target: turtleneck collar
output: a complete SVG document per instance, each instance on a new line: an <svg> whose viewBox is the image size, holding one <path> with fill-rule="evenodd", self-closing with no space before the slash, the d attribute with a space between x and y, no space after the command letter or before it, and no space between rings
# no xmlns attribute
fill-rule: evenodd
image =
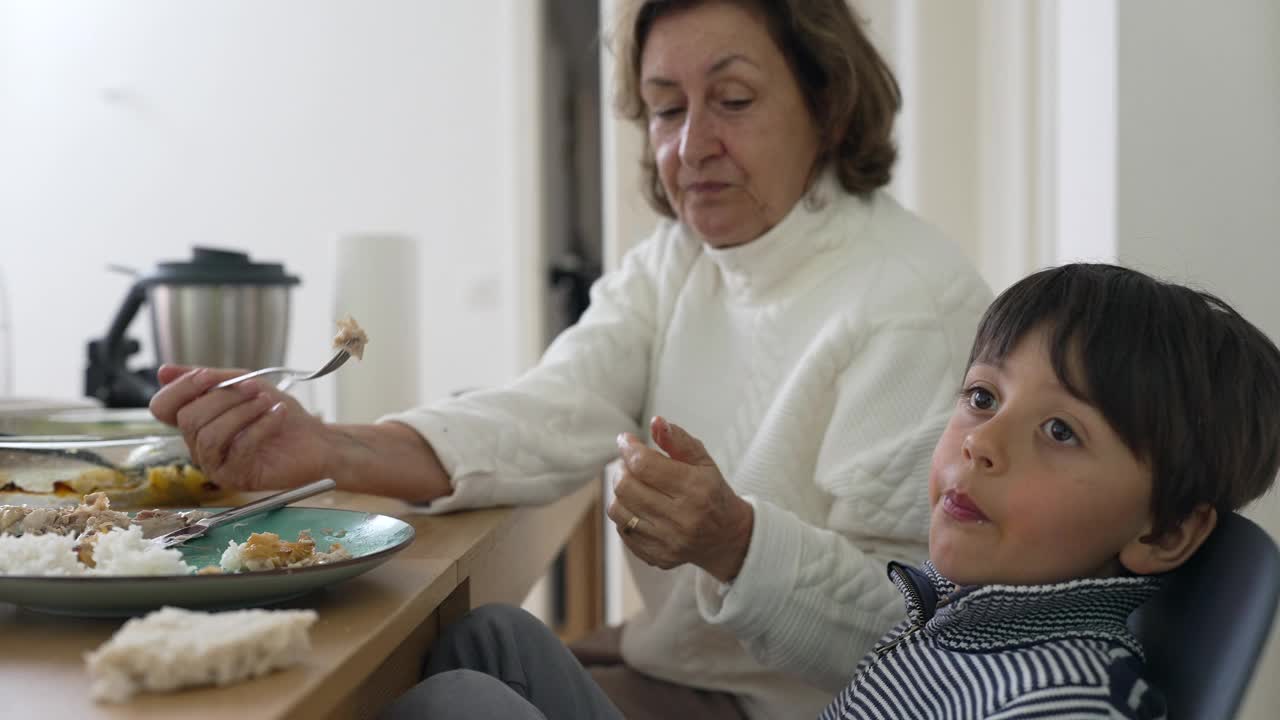
<svg viewBox="0 0 1280 720"><path fill-rule="evenodd" d="M845 192L833 170L829 167L822 172L809 190L779 223L758 238L743 244L727 248L713 248L704 244L702 250L718 267L729 291L744 298L759 297L816 256L835 247L860 229L870 215L868 201ZM842 203L854 203L858 210L853 227L843 223L838 234L825 227L833 216L832 207Z"/></svg>
<svg viewBox="0 0 1280 720"><path fill-rule="evenodd" d="M1022 586L1000 585L958 587L941 575L931 563L926 562L921 569L890 562L888 574L905 596L911 624L946 648L959 651L993 651L1057 638L1093 637L1119 643L1141 657L1141 646L1128 630L1127 621L1130 614L1161 588L1163 582L1159 577L1145 576L1081 579L1054 584Z"/></svg>

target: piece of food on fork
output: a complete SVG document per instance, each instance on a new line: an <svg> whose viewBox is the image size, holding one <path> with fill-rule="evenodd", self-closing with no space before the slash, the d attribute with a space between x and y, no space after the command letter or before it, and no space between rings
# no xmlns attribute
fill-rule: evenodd
<svg viewBox="0 0 1280 720"><path fill-rule="evenodd" d="M368 342L367 333L362 329L351 315L347 314L336 322L340 330L333 339L333 349L345 349L352 355L362 360L364 349Z"/></svg>

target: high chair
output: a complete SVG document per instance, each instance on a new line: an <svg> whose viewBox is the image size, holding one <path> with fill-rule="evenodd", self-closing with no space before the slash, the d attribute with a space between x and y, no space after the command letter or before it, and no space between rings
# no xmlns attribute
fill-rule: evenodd
<svg viewBox="0 0 1280 720"><path fill-rule="evenodd" d="M1170 720L1232 720L1244 696L1275 617L1280 588L1280 551L1272 538L1255 523L1236 513L1227 513L1204 544L1187 563L1173 572L1166 587L1132 614L1128 623L1143 644L1147 658L1147 679L1166 695Z"/></svg>

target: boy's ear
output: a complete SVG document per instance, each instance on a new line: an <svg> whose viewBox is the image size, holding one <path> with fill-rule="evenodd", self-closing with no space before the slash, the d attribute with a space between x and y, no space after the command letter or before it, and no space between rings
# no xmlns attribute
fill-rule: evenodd
<svg viewBox="0 0 1280 720"><path fill-rule="evenodd" d="M1183 564L1200 546L1216 526L1217 516L1215 508L1208 504L1199 505L1172 529L1158 536L1151 534L1149 530L1128 543L1119 553L1119 561L1129 571L1139 575L1151 575L1170 571Z"/></svg>

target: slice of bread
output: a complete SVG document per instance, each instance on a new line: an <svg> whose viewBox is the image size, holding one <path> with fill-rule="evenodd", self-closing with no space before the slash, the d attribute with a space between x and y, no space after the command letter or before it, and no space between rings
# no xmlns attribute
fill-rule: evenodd
<svg viewBox="0 0 1280 720"><path fill-rule="evenodd" d="M139 692L160 692L201 685L228 685L301 663L310 649L308 630L318 617L312 610L274 610L254 609L215 613L196 612L165 606L143 617L129 620L102 646L85 654L93 698L100 701L123 702Z"/></svg>

